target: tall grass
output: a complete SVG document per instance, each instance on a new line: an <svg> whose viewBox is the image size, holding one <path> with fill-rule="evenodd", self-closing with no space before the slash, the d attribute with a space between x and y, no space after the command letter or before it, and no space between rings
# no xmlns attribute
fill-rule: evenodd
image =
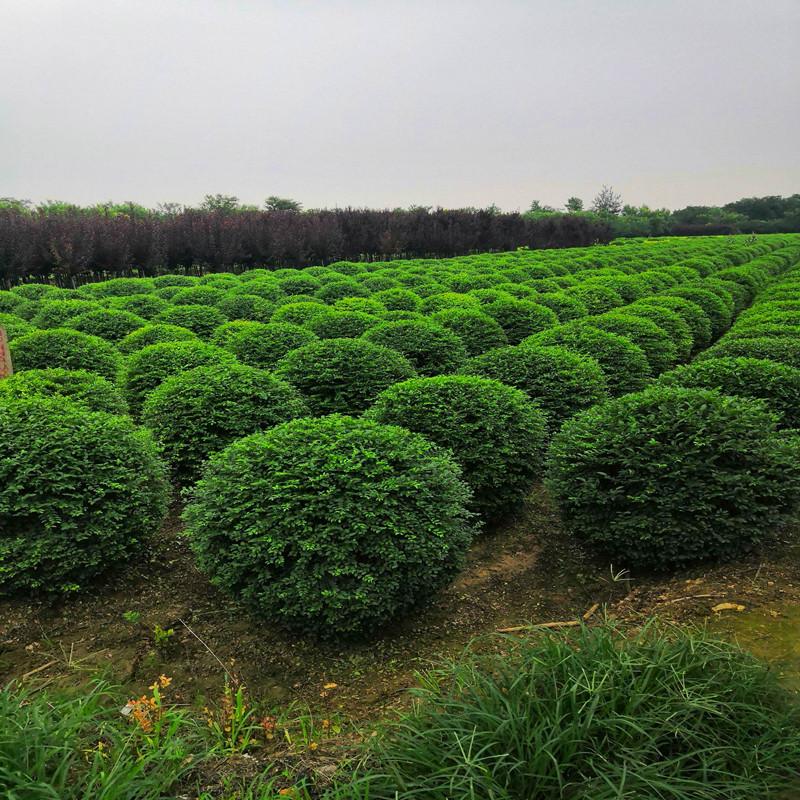
<svg viewBox="0 0 800 800"><path fill-rule="evenodd" d="M130 800L154 800L171 796L167 791L192 769L192 751L198 747L199 729L187 714L172 709L154 717L149 730L124 719L119 712L125 702L118 690L102 680L88 684L82 694L46 693L29 688L10 688L0 692L0 796L5 800Z"/></svg>
<svg viewBox="0 0 800 800"><path fill-rule="evenodd" d="M160 692L171 682L162 676L151 689L153 694L127 703L122 689L97 679L78 690L43 693L31 686L11 685L0 692L0 800L170 800L180 797L202 800L269 800L283 796L309 800L302 768L303 754L314 751L318 742L332 734L325 726L320 730L311 716L294 703L282 710L266 710L245 700L243 688L227 686L219 702L199 711L165 703Z"/></svg>
<svg viewBox="0 0 800 800"><path fill-rule="evenodd" d="M800 708L767 667L748 654L701 631L681 632L651 622L632 640L611 626L577 629L567 635L547 634L521 640L505 636L503 655L480 655L475 645L463 657L423 675L414 710L386 728L374 752L372 766L328 796L340 800L549 800L561 799L746 800L777 797L782 790L800 786Z"/></svg>

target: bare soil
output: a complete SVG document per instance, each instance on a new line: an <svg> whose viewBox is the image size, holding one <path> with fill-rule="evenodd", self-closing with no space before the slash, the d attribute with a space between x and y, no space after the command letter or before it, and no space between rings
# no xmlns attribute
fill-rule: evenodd
<svg viewBox="0 0 800 800"><path fill-rule="evenodd" d="M170 699L190 704L221 695L227 673L245 684L250 695L268 705L284 707L295 700L328 717L334 712L355 723L383 718L387 711L408 702L404 690L416 682L415 673L440 656L456 654L475 637L510 627L573 620L597 604L592 620L606 615L635 624L653 615L679 623L708 623L767 657L777 659L788 684L800 689L800 525L787 526L759 550L724 564L714 564L671 575L628 572L593 555L560 529L542 488L535 489L518 515L476 541L465 572L427 609L384 630L368 642L341 647L297 636L250 616L218 592L196 568L176 508L144 557L93 591L57 600L14 601L0 604L0 680L5 682L25 676L44 684L79 685L100 667L114 680L128 686L132 697L141 695L159 674L172 678ZM168 634L163 643L156 644L156 625ZM743 609L713 611L719 604L730 604Z"/></svg>

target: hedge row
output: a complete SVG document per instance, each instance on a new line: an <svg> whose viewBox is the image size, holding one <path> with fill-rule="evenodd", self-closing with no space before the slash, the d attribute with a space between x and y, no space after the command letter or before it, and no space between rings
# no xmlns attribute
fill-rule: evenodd
<svg viewBox="0 0 800 800"><path fill-rule="evenodd" d="M548 482L566 527L619 560L661 568L681 566L712 557L727 556L752 547L780 520L795 510L800 499L800 331L793 298L800 298L800 262L771 284L761 265L775 263L773 258L755 260L725 274L735 279L755 303L741 313L731 328L713 346L700 352L693 362L663 373L651 388L593 408L565 424L553 441L548 460ZM800 260L800 249L791 246L781 255Z"/></svg>
<svg viewBox="0 0 800 800"><path fill-rule="evenodd" d="M777 315L799 315L792 282L771 285L800 255L797 237L774 236L752 243L741 238L634 242L587 250L519 252L464 258L366 264L344 262L301 270L114 280L67 290L30 283L0 294L0 321L10 329L17 376L3 384L0 401L13 408L47 402L73 409L63 427L66 457L57 462L36 450L43 492L61 493L73 475L83 494L71 494L76 520L84 502L98 514L129 478L113 483L114 464L129 457L112 449L92 453L98 464L77 460L83 438L111 419L122 449L137 430L126 410L156 436L140 439L141 479L158 486L148 507L132 489L130 524L117 520L84 565L82 536L70 535L57 565L31 562L0 580L0 591L77 586L117 563L159 523L165 502L164 458L177 484L192 487L185 517L200 564L222 588L292 628L329 636L360 636L424 602L455 575L479 526L514 510L538 475L550 439L549 481L567 523L578 534L642 563L670 563L736 551L793 503L795 441L782 432L798 414L786 376L764 373L784 422L756 402L695 388L671 388L710 351L763 339L792 344ZM68 529L45 505L19 520L20 500L0 494L0 523L39 553L48 551L55 528ZM40 435L51 447L58 414L46 412L52 430L8 428L12 441ZM660 504L665 462L674 466L671 504ZM707 547L699 533L719 521L718 547ZM656 457L652 443L663 439L673 446L671 459ZM637 429L621 464L618 451L629 428ZM682 469L675 455L679 442L692 443ZM625 475L649 486L632 495ZM27 471L24 448L10 467ZM0 568L22 559L8 551ZM723 506L732 490L741 503ZM752 310L766 303L763 321Z"/></svg>

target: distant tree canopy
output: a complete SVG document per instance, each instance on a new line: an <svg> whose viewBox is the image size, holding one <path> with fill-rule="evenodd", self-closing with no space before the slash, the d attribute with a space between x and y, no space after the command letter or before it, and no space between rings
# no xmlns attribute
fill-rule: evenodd
<svg viewBox="0 0 800 800"><path fill-rule="evenodd" d="M501 213L497 208L481 209L390 210L344 209L283 212L242 205L235 196L207 195L200 208L181 208L174 204L151 211L135 204L105 204L86 208L55 202L33 208L23 202L6 199L0 203L0 287L31 280L69 286L91 280L175 272L234 271L257 268L300 267L343 260L356 261L390 258L448 257L483 252L583 246L611 241L612 231L603 221L574 215Z"/></svg>
<svg viewBox="0 0 800 800"><path fill-rule="evenodd" d="M613 190L613 186L605 186L605 184L592 201L591 210L602 215L617 215L621 213L623 208L622 199L621 195Z"/></svg>
<svg viewBox="0 0 800 800"><path fill-rule="evenodd" d="M273 195L267 198L265 205L266 210L271 211L302 211L302 205L298 202L294 200L286 198L281 198Z"/></svg>
<svg viewBox="0 0 800 800"><path fill-rule="evenodd" d="M593 200L589 210L585 212L583 200L576 196L570 197L565 204L565 210L568 214L604 221L612 230L615 237L631 237L673 235L705 235L751 233L787 233L800 232L800 193L788 197L774 196L744 198L721 206L708 206L694 205L672 211L666 208L654 209L646 205L638 207L623 203L621 195L611 186L603 186ZM558 213L556 209L544 205L537 200L533 202L528 213L537 215Z"/></svg>
<svg viewBox="0 0 800 800"><path fill-rule="evenodd" d="M675 211L625 204L612 186L604 186L594 199L590 210L583 210L582 198L570 197L563 212L534 200L526 212L503 213L498 207L450 209L415 206L390 210L348 209L303 209L297 200L268 196L265 209L241 203L236 195L208 194L197 209L169 201L152 210L132 201L81 206L55 199L34 206L30 200L0 197L0 286L27 280L50 281L66 286L94 279L181 271L196 272L308 266L341 260L356 261L393 258L448 257L479 252L585 246L621 237L800 232L800 195L743 198L722 206L689 206Z"/></svg>

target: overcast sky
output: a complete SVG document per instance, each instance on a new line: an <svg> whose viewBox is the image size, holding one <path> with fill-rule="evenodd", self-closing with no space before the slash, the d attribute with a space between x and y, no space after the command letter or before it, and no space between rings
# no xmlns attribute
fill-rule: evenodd
<svg viewBox="0 0 800 800"><path fill-rule="evenodd" d="M588 202L603 184L613 184L626 202L676 208L691 204L720 204L745 196L800 192L800 0L223 0L0 0L0 196L87 203L132 200L151 206L163 200L197 205L207 193L231 194L256 205L272 194L297 199L306 207L442 205L446 207L498 205L505 210L526 209L533 199L560 207L573 194Z"/></svg>

